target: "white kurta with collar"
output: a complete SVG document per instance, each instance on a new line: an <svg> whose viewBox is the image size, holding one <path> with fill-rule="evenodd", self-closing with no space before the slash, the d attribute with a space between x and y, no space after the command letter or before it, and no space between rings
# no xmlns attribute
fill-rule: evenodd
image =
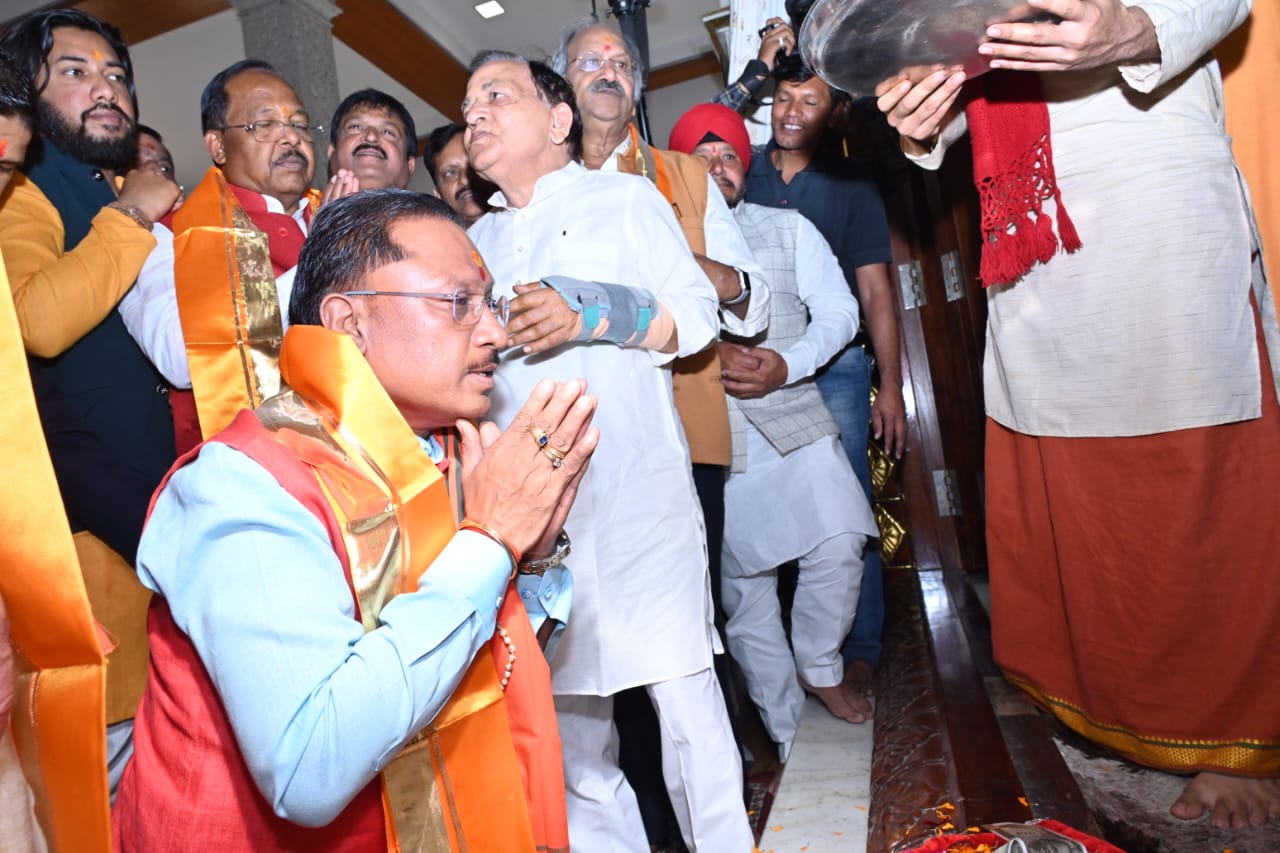
<svg viewBox="0 0 1280 853"><path fill-rule="evenodd" d="M556 274L649 289L674 318L680 347L674 355L621 347L605 342L567 344L535 357L510 349L498 370L490 417L503 427L511 421L539 379L585 378L599 402L594 421L602 436L565 527L573 539L575 612L558 650L552 685L557 694L609 695L626 688L685 676L711 667L713 639L704 527L692 479L686 441L672 400L670 359L702 350L717 333L717 299L713 287L694 261L668 203L647 180L634 176L588 170L574 162L539 179L527 206L511 209L500 192L489 201L495 210L481 218L469 231L495 278L495 294L513 295L513 286Z"/></svg>
<svg viewBox="0 0 1280 853"><path fill-rule="evenodd" d="M162 223L156 222L151 230L157 242L140 271L136 284L121 301L118 309L130 334L169 383L178 389L188 389L192 386L185 341L179 318L174 271L174 232ZM276 277L277 295L280 303L283 328L288 329L288 310L296 266ZM306 215L308 207L304 199L291 215L305 235L310 232ZM286 212L282 204L272 196L262 195L268 213L282 214Z"/></svg>
<svg viewBox="0 0 1280 853"><path fill-rule="evenodd" d="M1035 436L1081 437L1146 435L1258 418L1260 411L1260 370L1251 295L1260 313L1273 373L1280 383L1280 326L1258 255L1258 239L1244 183L1233 160L1225 124L1220 70L1208 51L1248 15L1251 0L1123 0L1143 9L1153 22L1161 53L1161 62L1039 75L1048 108L1055 169L1063 200L1084 246L1073 254L1061 253L1034 267L1015 284L988 288L988 325L984 375L987 415L1012 430ZM916 160L925 168L937 168L949 146L968 129L963 112L948 125L934 151Z"/></svg>

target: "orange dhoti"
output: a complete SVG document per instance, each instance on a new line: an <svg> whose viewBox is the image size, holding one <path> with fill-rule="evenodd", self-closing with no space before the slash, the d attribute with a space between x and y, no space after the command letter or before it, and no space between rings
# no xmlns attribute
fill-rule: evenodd
<svg viewBox="0 0 1280 853"><path fill-rule="evenodd" d="M1280 776L1280 658L1274 645L1280 630L1280 415L1266 357L1262 357L1262 418L1224 425L1124 438L1063 438L1026 436L987 420L987 500L993 640L996 659L1008 677L1071 728L1142 763L1177 772L1208 770L1251 776Z"/></svg>

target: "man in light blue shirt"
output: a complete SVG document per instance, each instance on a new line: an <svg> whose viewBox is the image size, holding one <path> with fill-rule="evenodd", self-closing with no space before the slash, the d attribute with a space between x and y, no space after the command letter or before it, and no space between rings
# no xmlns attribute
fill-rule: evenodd
<svg viewBox="0 0 1280 853"><path fill-rule="evenodd" d="M264 849L259 833L340 832L372 783L433 721L464 678L485 659L496 630L509 652L501 684L532 671L547 679L545 663L512 638L532 633L498 612L514 577L534 628L565 621L573 583L560 561L569 549L562 526L599 433L589 425L595 405L581 380L541 383L508 431L474 423L486 413L499 351L506 345L505 302L492 297L493 278L447 206L428 196L389 188L358 194L325 206L304 249L290 306L292 325L279 359L288 389L237 420L171 475L158 495L139 550L138 575L158 596L149 623L153 655L134 761L126 772L116 810L117 838L153 825L184 825L193 840L214 829L242 837L245 849ZM249 794L261 814L241 807L217 814L221 802L187 804L221 775L236 787L240 756L257 790ZM456 533L443 482L460 476L467 510ZM195 773L201 786L179 776L173 754L206 751ZM188 794L169 811L158 780ZM439 439L457 434L462 459L446 458ZM183 662L205 670L183 689ZM442 497L425 525L423 506L431 493ZM234 735L234 743L208 745L208 732Z"/></svg>

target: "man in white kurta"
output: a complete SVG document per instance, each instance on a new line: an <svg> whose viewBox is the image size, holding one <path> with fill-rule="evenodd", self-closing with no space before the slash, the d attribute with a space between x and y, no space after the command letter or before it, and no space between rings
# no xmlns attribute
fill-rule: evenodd
<svg viewBox="0 0 1280 853"><path fill-rule="evenodd" d="M716 292L693 260L666 201L646 181L630 176L588 171L572 159L580 142L568 84L544 66L499 53L475 64L464 103L467 151L475 169L501 189L489 200L493 210L469 230L495 277L497 291L512 297L511 348L497 374L493 416L500 424L514 415L525 390L545 376L585 377L599 400L596 423L603 437L569 520L576 562L575 617L557 652L552 674L564 745L571 839L576 849L645 851L649 848L634 798L618 767L610 696L625 687L646 686L662 725L664 776L689 847L709 851L749 851L753 843L742 800L741 765L712 667L712 623L703 529L681 427L673 405L669 361L705 347L717 334ZM575 339L587 323L556 290L537 284L549 276L564 276L625 287L658 306L647 333L638 329L627 345Z"/></svg>
<svg viewBox="0 0 1280 853"><path fill-rule="evenodd" d="M747 167L751 153L742 117L726 106L702 105L680 117L672 134L676 148L702 157L772 286L768 331L747 339L723 340L719 347L733 430L734 463L727 485L722 587L728 647L745 674L748 691L785 762L797 730L803 706L803 685L819 696L834 714L851 722L864 722L870 717L844 683L840 646L853 621L861 584L863 547L877 529L868 501L838 441L838 428L813 381L814 373L847 346L858 330L858 309L834 253L814 225L796 212L744 203ZM777 591L777 566L794 559L800 566L791 617L791 646L784 633Z"/></svg>
<svg viewBox="0 0 1280 853"><path fill-rule="evenodd" d="M1171 811L1184 819L1209 813L1215 827L1259 823L1280 815L1280 715L1274 692L1255 689L1280 677L1271 641L1280 625L1280 588L1276 578L1274 490L1267 465L1274 452L1274 386L1280 332L1246 192L1226 136L1220 75L1210 49L1248 16L1250 0L1054 0L1040 8L1061 17L1061 23L999 25L982 48L1002 69L1037 72L1043 89L1058 187L1083 246L1072 254L1058 254L1006 285L991 287L984 371L988 425L988 524L995 654L1006 674L1077 730L1140 761L1196 776ZM953 109L964 76L940 74L883 88L879 105L904 138L904 149L930 169L966 130L965 114ZM1129 461L1118 479L1127 489L1096 488L1086 501L1063 499L1079 469L1092 472L1105 451ZM1030 522L1029 496L1055 505L1051 526ZM1160 507L1150 525L1125 523L1133 506ZM1262 517L1261 523L1223 508L1225 494ZM1048 561L1021 557L1027 547L1046 547L1063 556ZM1185 513L1196 520L1168 531L1160 525ZM1176 705L1189 695L1213 697L1189 710ZM1085 507L1100 507L1101 524L1088 524ZM1155 484L1135 500L1127 485ZM1209 555L1196 551L1200 541L1215 543ZM1235 437L1258 423L1247 444Z"/></svg>

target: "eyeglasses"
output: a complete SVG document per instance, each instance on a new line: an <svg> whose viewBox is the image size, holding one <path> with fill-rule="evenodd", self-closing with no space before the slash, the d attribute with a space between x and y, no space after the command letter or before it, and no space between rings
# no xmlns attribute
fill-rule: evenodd
<svg viewBox="0 0 1280 853"><path fill-rule="evenodd" d="M595 73L604 67L605 63L609 63L618 74L630 74L633 66L630 60L625 58L606 58L597 54L592 53L577 57L571 60L587 73Z"/></svg>
<svg viewBox="0 0 1280 853"><path fill-rule="evenodd" d="M506 297L495 298L490 294L478 294L470 291L460 290L450 293L428 292L411 292L368 290L353 290L344 292L346 296L385 296L419 298L451 302L453 320L462 326L472 326L478 323L485 308L490 311L501 325L506 325L509 315L509 303Z"/></svg>
<svg viewBox="0 0 1280 853"><path fill-rule="evenodd" d="M257 142L268 142L276 140L283 136L286 128L291 129L301 137L308 138L312 133L319 134L323 133L324 129L322 125L313 125L304 121L264 120L242 125L231 125L214 128L223 131L234 129L241 129L250 135Z"/></svg>

